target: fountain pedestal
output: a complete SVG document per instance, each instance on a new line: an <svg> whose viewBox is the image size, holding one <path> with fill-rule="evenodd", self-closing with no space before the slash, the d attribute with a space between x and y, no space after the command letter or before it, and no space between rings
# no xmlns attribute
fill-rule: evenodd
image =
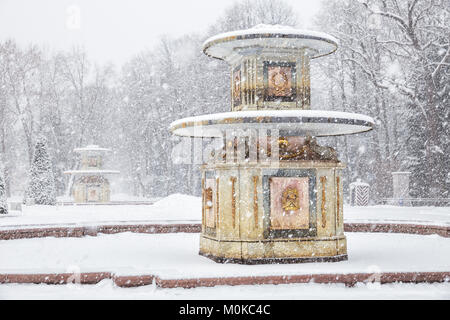
<svg viewBox="0 0 450 320"><path fill-rule="evenodd" d="M334 52L337 48L337 40L326 34L276 26L258 26L251 29L222 34L207 40L204 45L204 53L209 56L227 61L231 66L231 112L205 115L178 120L171 124L173 134L195 137L216 137L224 140L223 148L214 151L214 159L202 167L202 230L199 253L218 262L249 263L288 263L318 261L339 261L347 259L347 247L343 227L343 205L342 170L345 166L338 161L336 151L332 148L320 146L313 137L349 134L372 130L374 120L363 115L342 112L310 110L310 60Z"/></svg>
<svg viewBox="0 0 450 320"><path fill-rule="evenodd" d="M342 183L341 172L344 167L341 163L329 161L291 161L279 163L278 168L273 168L270 163L266 164L259 162L242 164L234 163L230 164L224 163L204 166L202 178L203 193L202 232L200 243L200 253L218 262L257 263L301 262L312 261L339 261L347 258L346 239L343 232L342 197Z"/></svg>

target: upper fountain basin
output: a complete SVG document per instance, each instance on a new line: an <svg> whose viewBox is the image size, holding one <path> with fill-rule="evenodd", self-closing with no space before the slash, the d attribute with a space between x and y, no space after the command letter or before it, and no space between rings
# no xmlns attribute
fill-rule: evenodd
<svg viewBox="0 0 450 320"><path fill-rule="evenodd" d="M88 145L88 146L80 148L75 148L73 151L77 153L95 153L110 152L111 150L111 149L99 147L98 145Z"/></svg>
<svg viewBox="0 0 450 320"><path fill-rule="evenodd" d="M321 32L297 29L288 26L272 25L258 25L254 27L246 30L239 30L220 34L212 37L206 40L203 45L203 52L208 56L224 60L229 60L234 54L243 55L246 51L250 51L266 49L273 49L277 52L287 51L290 52L304 50L311 58L315 58L332 53L337 50L338 40L332 36Z"/></svg>
<svg viewBox="0 0 450 320"><path fill-rule="evenodd" d="M372 130L374 126L374 120L370 117L355 113L321 110L260 110L256 111L244 111L217 113L185 118L172 122L169 128L175 135L195 137L222 137L227 130L266 129L278 129L281 136L330 136L351 134L363 132Z"/></svg>

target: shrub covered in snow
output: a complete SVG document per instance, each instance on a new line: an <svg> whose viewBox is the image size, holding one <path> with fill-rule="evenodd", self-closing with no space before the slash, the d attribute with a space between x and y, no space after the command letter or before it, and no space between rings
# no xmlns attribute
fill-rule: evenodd
<svg viewBox="0 0 450 320"><path fill-rule="evenodd" d="M34 200L34 204L47 205L56 205L56 192L54 176L52 170L52 164L47 150L45 138L39 138L35 146L34 154L30 170L29 184L26 196L26 199Z"/></svg>

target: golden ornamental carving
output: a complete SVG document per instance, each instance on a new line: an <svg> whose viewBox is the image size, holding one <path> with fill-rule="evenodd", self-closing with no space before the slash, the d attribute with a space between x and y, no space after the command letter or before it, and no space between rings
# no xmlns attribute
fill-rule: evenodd
<svg viewBox="0 0 450 320"><path fill-rule="evenodd" d="M259 227L258 226L258 195L257 191L258 185L258 180L259 180L258 176L253 176L253 209L255 228Z"/></svg>
<svg viewBox="0 0 450 320"><path fill-rule="evenodd" d="M240 73L239 71L235 73L234 78L234 84L233 97L236 102L240 101L241 88L241 84Z"/></svg>
<svg viewBox="0 0 450 320"><path fill-rule="evenodd" d="M236 206L236 190L235 186L237 178L235 177L230 177L231 185L231 194L232 216L232 221L233 229L235 226Z"/></svg>
<svg viewBox="0 0 450 320"><path fill-rule="evenodd" d="M297 188L288 187L283 191L282 198L282 208L286 211L294 211L299 210L300 206L299 196Z"/></svg>
<svg viewBox="0 0 450 320"><path fill-rule="evenodd" d="M336 194L337 205L336 218L338 227L340 224L340 177L338 177L340 176L336 177L336 184L337 196Z"/></svg>
<svg viewBox="0 0 450 320"><path fill-rule="evenodd" d="M318 145L315 139L310 137L307 137L303 145L291 147L287 138L283 137L280 137L278 143L279 141L279 156L280 160L317 160L338 161L337 153L334 149L330 147L322 146Z"/></svg>
<svg viewBox="0 0 450 320"><path fill-rule="evenodd" d="M327 180L326 176L322 176L321 175L320 180L322 187L322 197L321 206L322 224L322 228L325 228L327 220L326 219L326 188L325 190L326 184L326 180Z"/></svg>
<svg viewBox="0 0 450 320"><path fill-rule="evenodd" d="M210 188L205 189L205 208L208 209L212 209L213 205L213 193L212 188L208 187Z"/></svg>
<svg viewBox="0 0 450 320"><path fill-rule="evenodd" d="M289 90L289 80L287 75L285 71L281 70L273 73L270 79L272 85L273 85L276 95L281 95L285 94L285 92Z"/></svg>

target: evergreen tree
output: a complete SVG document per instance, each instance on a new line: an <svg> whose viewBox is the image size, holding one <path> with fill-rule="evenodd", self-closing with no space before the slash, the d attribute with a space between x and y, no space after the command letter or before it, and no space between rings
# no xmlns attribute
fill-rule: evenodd
<svg viewBox="0 0 450 320"><path fill-rule="evenodd" d="M52 164L47 149L45 139L39 138L35 146L34 154L30 170L30 178L29 185L26 197L34 200L34 204L47 205L56 205L56 192L54 176L52 170Z"/></svg>
<svg viewBox="0 0 450 320"><path fill-rule="evenodd" d="M8 207L6 199L6 193L5 180L3 176L3 167L0 161L0 214L7 214L8 212Z"/></svg>

